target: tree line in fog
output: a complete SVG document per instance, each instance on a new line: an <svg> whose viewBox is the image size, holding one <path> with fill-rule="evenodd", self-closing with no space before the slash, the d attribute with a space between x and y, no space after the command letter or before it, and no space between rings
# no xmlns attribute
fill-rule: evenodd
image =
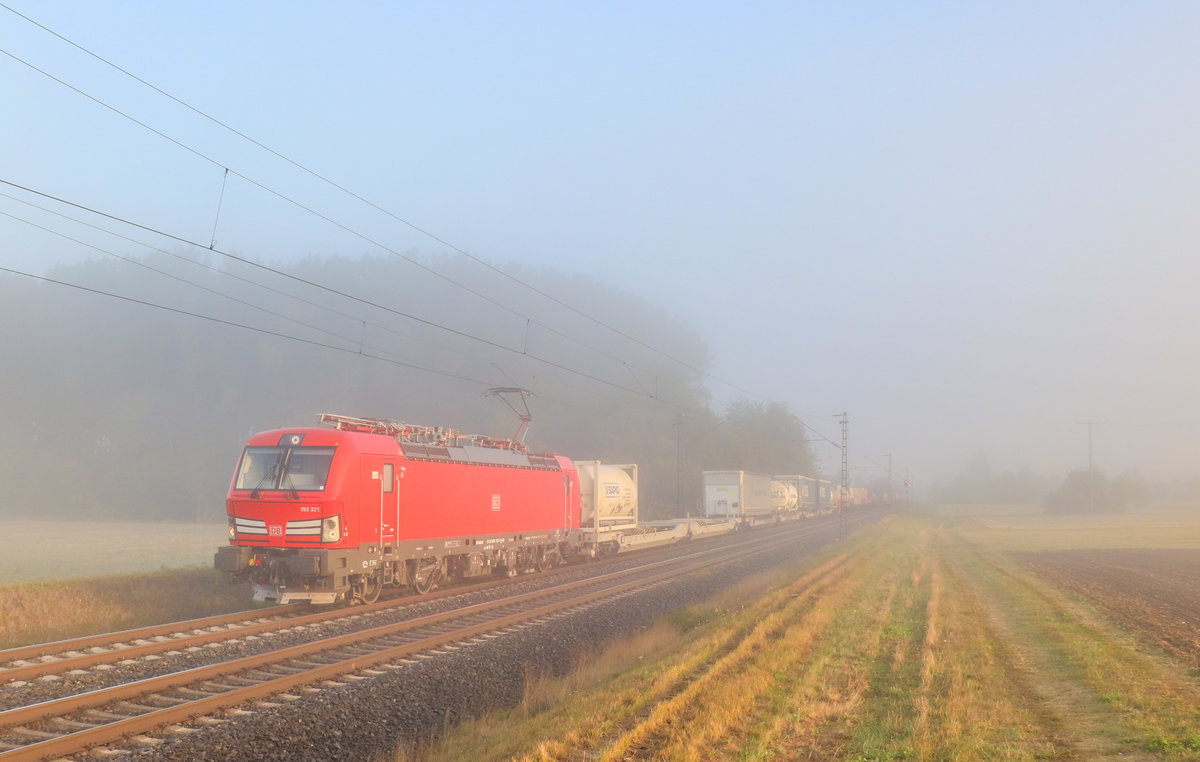
<svg viewBox="0 0 1200 762"><path fill-rule="evenodd" d="M1100 466L1078 468L1061 475L1050 476L1029 470L994 470L984 458L977 457L970 460L953 478L931 485L924 493L925 499L938 504L982 505L1039 505L1049 514L1115 513L1136 511L1154 504L1192 503L1200 493L1200 479L1171 482L1152 482L1133 472L1110 473Z"/></svg>
<svg viewBox="0 0 1200 762"><path fill-rule="evenodd" d="M529 448L581 459L639 463L643 515L653 519L696 510L702 469L742 469L771 473L812 473L813 461L802 423L784 405L746 400L727 405L714 404L705 378L711 359L701 336L653 304L611 285L568 273L508 268L552 300L463 259L433 259L431 273L393 256L311 258L286 269L299 280L286 279L242 263L221 261L204 270L174 255L158 254L135 262L99 260L53 269L48 278L81 287L0 275L0 340L6 363L0 378L6 433L0 456L0 512L7 516L220 521L224 496L243 443L253 431L315 424L317 413L328 412L453 427L467 433L510 436L519 421L501 401L481 394L492 385L532 390Z"/></svg>

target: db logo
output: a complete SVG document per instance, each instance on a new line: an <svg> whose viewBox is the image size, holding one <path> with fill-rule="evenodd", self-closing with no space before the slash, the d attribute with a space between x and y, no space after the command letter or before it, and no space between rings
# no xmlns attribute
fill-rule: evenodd
<svg viewBox="0 0 1200 762"><path fill-rule="evenodd" d="M282 525L269 525L269 535L275 537L279 537L283 536L283 529Z"/></svg>

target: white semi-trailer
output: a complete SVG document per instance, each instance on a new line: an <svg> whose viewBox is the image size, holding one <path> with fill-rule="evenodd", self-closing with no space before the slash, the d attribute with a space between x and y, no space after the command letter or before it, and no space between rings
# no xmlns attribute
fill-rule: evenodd
<svg viewBox="0 0 1200 762"><path fill-rule="evenodd" d="M773 481L770 476L742 471L706 471L702 473L703 485L703 506L706 517L740 518L745 519L772 515L778 513L779 492L773 488Z"/></svg>

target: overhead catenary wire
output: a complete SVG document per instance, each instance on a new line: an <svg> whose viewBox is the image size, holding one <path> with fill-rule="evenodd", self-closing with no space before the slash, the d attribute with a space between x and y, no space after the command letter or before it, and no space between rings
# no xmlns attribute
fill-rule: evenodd
<svg viewBox="0 0 1200 762"><path fill-rule="evenodd" d="M687 406L656 395L648 395L638 390L559 363L544 357L426 319L271 267L218 249L214 248L209 250L224 257L306 285L333 295L360 303L497 349L522 356L556 369L629 393L650 398L681 410L693 410ZM0 183L15 188L173 240L198 248L205 248L200 244L182 237L74 202L33 189L0 177Z"/></svg>
<svg viewBox="0 0 1200 762"><path fill-rule="evenodd" d="M23 223L48 233L115 258L167 278L247 307L326 335L353 344L355 340L327 329L295 318L194 282L160 269L141 261L127 257L75 238L1 210L0 215ZM401 359L415 367L422 365L415 361L397 356L378 347L367 347L375 351ZM364 345L360 339L359 344L360 348ZM0 194L10 198L7 194Z"/></svg>
<svg viewBox="0 0 1200 762"><path fill-rule="evenodd" d="M768 402L768 398L734 384L646 342L588 313L521 279L365 197L196 107L30 17L1 2L0 6L29 23L201 117L254 145L305 173L456 252L542 297L608 330L685 368L750 396ZM226 166L225 177L230 173ZM237 175L251 182L247 177Z"/></svg>
<svg viewBox="0 0 1200 762"><path fill-rule="evenodd" d="M73 289L183 316L199 319L237 329L245 330L272 337L381 362L418 371L463 381L487 388L495 386L494 381L484 380L423 364L413 362L384 354L375 354L356 348L335 345L239 322L182 309L45 276L39 275L0 265L0 272L49 284ZM539 393L539 400L578 409L597 411L612 416L612 411ZM619 415L616 417L635 422L640 420ZM507 375L497 364L490 364L502 373Z"/></svg>
<svg viewBox="0 0 1200 762"><path fill-rule="evenodd" d="M358 350L283 333L264 328L178 308L53 278L34 274L8 267L0 266L0 271L50 284L66 287L176 314L300 343L312 346L355 355L360 355ZM361 356L400 366L486 386L491 382L443 370L377 355L361 353Z"/></svg>
<svg viewBox="0 0 1200 762"><path fill-rule="evenodd" d="M527 349L519 353L537 361L634 394L641 394L674 407L683 407L647 390L627 361L587 343L554 327L535 320L493 298L393 249L386 245L228 166L38 67L5 50L0 51L10 58L200 158L223 170L222 193L229 173L256 187L449 283L501 309L524 318L531 324L624 364L641 391L572 369L543 357L527 353ZM0 2L3 8L193 112L342 192L551 301L646 349L650 350L696 373L763 401L770 401L767 397L734 384L657 348L571 305L403 218L215 118L6 5ZM367 301L374 307L509 351L517 351L509 347ZM168 236L186 243L215 251L216 226L221 212L219 200L212 238L208 247L173 236ZM806 423L805 425L822 439L833 442ZM299 279L307 285L322 288L319 284ZM344 297L349 296L336 290L325 289ZM164 233L143 227L160 235Z"/></svg>
<svg viewBox="0 0 1200 762"><path fill-rule="evenodd" d="M0 196L71 222L148 249L194 266L208 270L226 278L234 280L333 315L359 322L374 328L474 360L474 356L449 346L388 326L364 320L360 317L262 283L158 247L49 208L9 194L0 192ZM91 244L73 239L66 235L43 227L46 231L95 249ZM116 258L127 259L106 250L100 250ZM34 224L13 215L6 215L27 223ZM210 247L207 252L223 254Z"/></svg>
<svg viewBox="0 0 1200 762"><path fill-rule="evenodd" d="M214 318L196 313L80 285L38 276L14 269L0 267L4 271L57 285L65 286L134 303L263 333L324 348L357 354L361 356L439 375L473 382L486 387L494 383L461 375L402 357L378 347L366 345L362 336L357 342L356 350L306 339L218 318ZM69 221L199 267L318 309L361 322L365 329L367 325L435 346L473 360L477 357L425 339L401 332L387 326L360 320L355 316L269 286L214 267L121 234L6 193L0 193L0 196ZM251 308L355 345L355 340L328 330L207 287L166 272L135 259L124 256L1 210L1 215L144 269ZM128 225L193 246L197 244L152 228L22 186L0 178L1 183ZM675 407L697 415L703 411L672 403L646 388L627 365L626 368L640 389L611 384L620 390ZM208 251L308 285L309 281L213 248ZM599 408L539 393L539 399L573 408L600 411ZM510 351L540 362L545 362L542 358L529 354L526 347L520 351L509 347ZM493 361L489 363L512 381L512 377ZM801 420L801 424L815 433L822 439L832 442ZM603 380L587 375L592 380ZM369 348L374 353L362 351ZM573 373L569 368L560 368ZM629 418L634 422L641 419ZM611 410L604 413L611 416ZM326 288L317 284L316 288Z"/></svg>
<svg viewBox="0 0 1200 762"><path fill-rule="evenodd" d="M543 330L573 342L584 348L618 361L622 359L610 353L591 345L554 327L533 319L493 298L452 278L325 214L262 183L243 173L226 166L216 159L182 142L94 96L8 51L0 49L1 53L29 68L160 137L193 155L222 169L226 175L232 174L255 187L391 254L501 309L528 320Z"/></svg>

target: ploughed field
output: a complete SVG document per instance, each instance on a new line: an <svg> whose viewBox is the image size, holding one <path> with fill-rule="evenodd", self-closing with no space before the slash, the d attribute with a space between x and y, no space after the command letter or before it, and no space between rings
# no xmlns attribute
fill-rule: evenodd
<svg viewBox="0 0 1200 762"><path fill-rule="evenodd" d="M1147 642L1181 659L1194 668L1200 669L1200 549L1182 548L1076 549L1059 551L1015 554L1021 561L1058 587L1077 593L1125 629Z"/></svg>
<svg viewBox="0 0 1200 762"><path fill-rule="evenodd" d="M1196 667L1200 605L1200 512L1148 515L1064 517L957 509L896 513L787 570L677 611L653 628L626 639L562 679L541 679L525 686L521 706L467 721L420 748L401 748L397 760L658 760L1200 760L1200 668Z"/></svg>

